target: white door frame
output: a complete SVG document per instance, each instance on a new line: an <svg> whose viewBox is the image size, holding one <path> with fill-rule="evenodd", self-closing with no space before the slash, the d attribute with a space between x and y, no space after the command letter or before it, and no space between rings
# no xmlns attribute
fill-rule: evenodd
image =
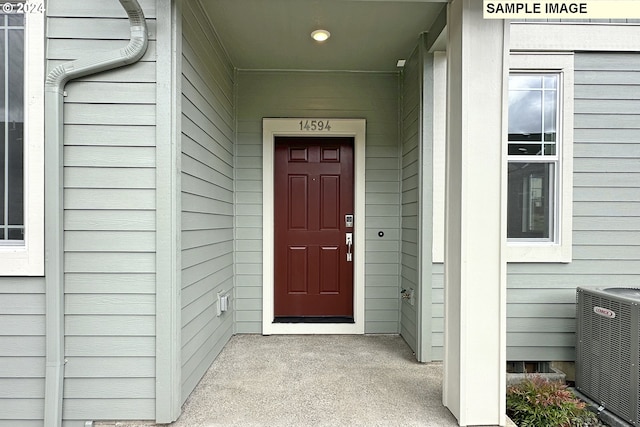
<svg viewBox="0 0 640 427"><path fill-rule="evenodd" d="M366 123L365 119L341 119L297 118L276 119L264 118L263 123L263 272L263 318L262 323L264 335L277 334L364 334L365 277L364 273L365 241L365 143ZM354 271L354 323L274 323L274 177L274 141L276 136L289 136L354 137L354 226L355 237L353 253Z"/></svg>

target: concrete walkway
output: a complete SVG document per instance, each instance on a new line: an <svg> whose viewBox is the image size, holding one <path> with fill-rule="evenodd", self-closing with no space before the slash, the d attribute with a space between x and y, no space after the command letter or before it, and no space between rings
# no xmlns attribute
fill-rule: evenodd
<svg viewBox="0 0 640 427"><path fill-rule="evenodd" d="M239 426L425 426L442 427L457 426L456 420L442 404L442 364L417 364L411 351L401 337L394 336L277 336L239 335L231 339L184 405L182 415L172 427ZM132 427L137 424L119 424L115 425Z"/></svg>

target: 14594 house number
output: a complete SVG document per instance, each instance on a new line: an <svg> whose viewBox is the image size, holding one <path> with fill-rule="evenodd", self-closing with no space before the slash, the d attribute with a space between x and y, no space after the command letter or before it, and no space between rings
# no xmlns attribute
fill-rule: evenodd
<svg viewBox="0 0 640 427"><path fill-rule="evenodd" d="M299 120L300 131L330 131L331 129L330 120Z"/></svg>

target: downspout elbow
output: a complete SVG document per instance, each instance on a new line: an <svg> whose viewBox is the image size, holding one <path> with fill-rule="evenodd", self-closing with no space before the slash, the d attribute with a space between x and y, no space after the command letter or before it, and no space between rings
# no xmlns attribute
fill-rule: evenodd
<svg viewBox="0 0 640 427"><path fill-rule="evenodd" d="M125 65L137 62L142 58L148 47L148 32L146 22L141 25L131 27L131 36L129 44L122 50L122 57L125 58Z"/></svg>
<svg viewBox="0 0 640 427"><path fill-rule="evenodd" d="M47 76L45 83L46 88L62 94L65 85L68 81L89 75L131 64L140 60L148 48L148 30L142 9L136 0L119 0L128 15L130 26L130 39L127 46L118 50L101 53L62 64L52 70Z"/></svg>

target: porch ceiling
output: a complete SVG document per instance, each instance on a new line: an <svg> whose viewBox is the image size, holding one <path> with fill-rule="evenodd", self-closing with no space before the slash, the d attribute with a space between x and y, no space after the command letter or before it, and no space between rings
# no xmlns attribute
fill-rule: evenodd
<svg viewBox="0 0 640 427"><path fill-rule="evenodd" d="M441 0L212 0L200 0L210 18L235 67L242 69L395 71L397 60L407 58L415 47L420 33L428 31L446 3ZM320 28L328 30L332 37L324 43L312 41L310 32Z"/></svg>

